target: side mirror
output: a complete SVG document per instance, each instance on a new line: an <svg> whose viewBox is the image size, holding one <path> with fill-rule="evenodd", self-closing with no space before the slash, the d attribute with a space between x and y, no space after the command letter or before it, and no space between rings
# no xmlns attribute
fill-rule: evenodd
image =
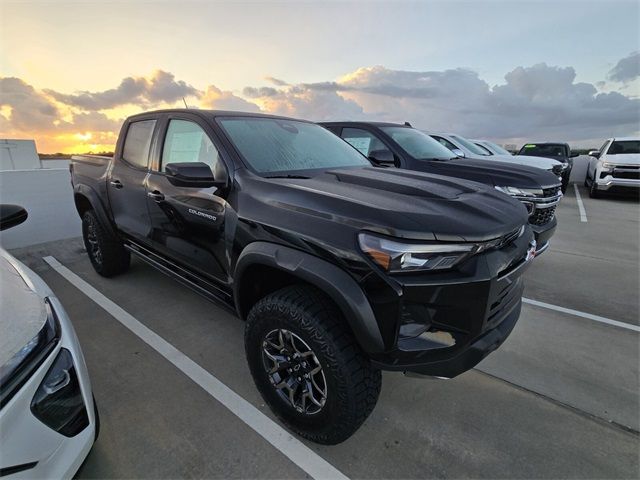
<svg viewBox="0 0 640 480"><path fill-rule="evenodd" d="M455 148L451 150L457 157L465 158L466 156L465 152L460 149L456 148Z"/></svg>
<svg viewBox="0 0 640 480"><path fill-rule="evenodd" d="M390 150L384 149L374 150L370 151L368 157L370 161L376 165L383 166L395 166L395 156Z"/></svg>
<svg viewBox="0 0 640 480"><path fill-rule="evenodd" d="M570 154L570 158L578 157L579 155L579 153L577 152L571 152Z"/></svg>
<svg viewBox="0 0 640 480"><path fill-rule="evenodd" d="M184 162L182 163L170 163L165 166L165 172L170 183L176 186L199 188L206 188L215 186L220 187L227 185L226 179L215 179L210 167L205 162Z"/></svg>
<svg viewBox="0 0 640 480"><path fill-rule="evenodd" d="M599 150L592 150L588 152L589 157L590 156L592 156L597 158L599 155Z"/></svg>
<svg viewBox="0 0 640 480"><path fill-rule="evenodd" d="M20 224L24 222L28 218L28 214L26 210L22 207L17 205L5 204L0 204L0 230L5 230L11 228Z"/></svg>

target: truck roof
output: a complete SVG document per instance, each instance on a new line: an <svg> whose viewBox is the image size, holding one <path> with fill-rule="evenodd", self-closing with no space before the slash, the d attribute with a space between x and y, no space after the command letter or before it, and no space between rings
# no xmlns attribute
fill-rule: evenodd
<svg viewBox="0 0 640 480"><path fill-rule="evenodd" d="M275 118L285 120L290 120L310 123L314 123L307 120L263 113L234 111L188 108L175 108L173 109L163 109L147 111L129 116L128 119L134 119L140 117L144 117L155 114L176 113L189 113L198 115L204 118L209 118L222 116L227 117L246 117L269 118Z"/></svg>
<svg viewBox="0 0 640 480"><path fill-rule="evenodd" d="M324 121L322 122L316 122L320 125L327 126L333 126L358 125L368 125L380 127L390 126L397 127L403 127L412 128L405 124L389 122L367 121Z"/></svg>

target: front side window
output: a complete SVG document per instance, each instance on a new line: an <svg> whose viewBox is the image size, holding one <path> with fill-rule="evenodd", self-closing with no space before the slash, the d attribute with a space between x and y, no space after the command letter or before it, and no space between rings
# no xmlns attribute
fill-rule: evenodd
<svg viewBox="0 0 640 480"><path fill-rule="evenodd" d="M128 128L124 143L122 158L127 162L139 168L147 168L148 164L150 146L156 120L145 120L131 123Z"/></svg>
<svg viewBox="0 0 640 480"><path fill-rule="evenodd" d="M258 117L219 117L217 120L246 163L258 173L287 172L305 170L371 166L368 160L338 137L319 125L300 121Z"/></svg>
<svg viewBox="0 0 640 480"><path fill-rule="evenodd" d="M344 128L342 132L342 138L368 158L370 151L383 150L389 150L380 139L373 134L365 130L356 128Z"/></svg>
<svg viewBox="0 0 640 480"><path fill-rule="evenodd" d="M405 127L380 127L388 135L404 150L415 159L449 159L452 157L451 152L425 133L413 128Z"/></svg>
<svg viewBox="0 0 640 480"><path fill-rule="evenodd" d="M172 163L195 162L202 162L206 164L211 168L212 172L216 172L216 166L220 160L218 151L202 128L194 122L174 119L170 121L166 135L163 150L161 166L161 171L164 172L166 165Z"/></svg>

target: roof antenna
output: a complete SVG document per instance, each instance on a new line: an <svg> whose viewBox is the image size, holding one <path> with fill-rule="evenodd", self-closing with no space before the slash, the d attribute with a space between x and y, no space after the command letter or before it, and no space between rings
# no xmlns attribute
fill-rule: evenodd
<svg viewBox="0 0 640 480"><path fill-rule="evenodd" d="M184 104L186 109L190 109L189 108L184 97L182 97L183 101Z"/></svg>

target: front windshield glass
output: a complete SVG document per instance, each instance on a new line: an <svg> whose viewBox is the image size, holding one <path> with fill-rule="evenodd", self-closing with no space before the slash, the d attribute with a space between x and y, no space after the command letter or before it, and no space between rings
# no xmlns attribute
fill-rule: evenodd
<svg viewBox="0 0 640 480"><path fill-rule="evenodd" d="M351 146L329 131L315 124L292 120L256 117L222 117L217 120L249 166L259 173L281 172L289 172L301 170L326 169L345 167L371 166L367 159Z"/></svg>
<svg viewBox="0 0 640 480"><path fill-rule="evenodd" d="M392 138L403 149L414 158L419 159L448 159L452 158L452 152L428 135L418 130L408 127L381 127L381 130Z"/></svg>
<svg viewBox="0 0 640 480"><path fill-rule="evenodd" d="M492 142L486 141L483 142L492 150L497 154L508 155L512 155L509 151L502 147Z"/></svg>
<svg viewBox="0 0 640 480"><path fill-rule="evenodd" d="M481 148L472 142L460 136L456 135L451 135L452 138L459 143L468 150L473 153L477 155L481 155L485 156L489 155L486 150Z"/></svg>
<svg viewBox="0 0 640 480"><path fill-rule="evenodd" d="M629 141L614 141L608 149L607 154L613 155L620 154L640 154L640 140L633 140Z"/></svg>
<svg viewBox="0 0 640 480"><path fill-rule="evenodd" d="M526 144L520 149L519 155L531 156L550 157L566 157L566 149L565 145L559 144Z"/></svg>

